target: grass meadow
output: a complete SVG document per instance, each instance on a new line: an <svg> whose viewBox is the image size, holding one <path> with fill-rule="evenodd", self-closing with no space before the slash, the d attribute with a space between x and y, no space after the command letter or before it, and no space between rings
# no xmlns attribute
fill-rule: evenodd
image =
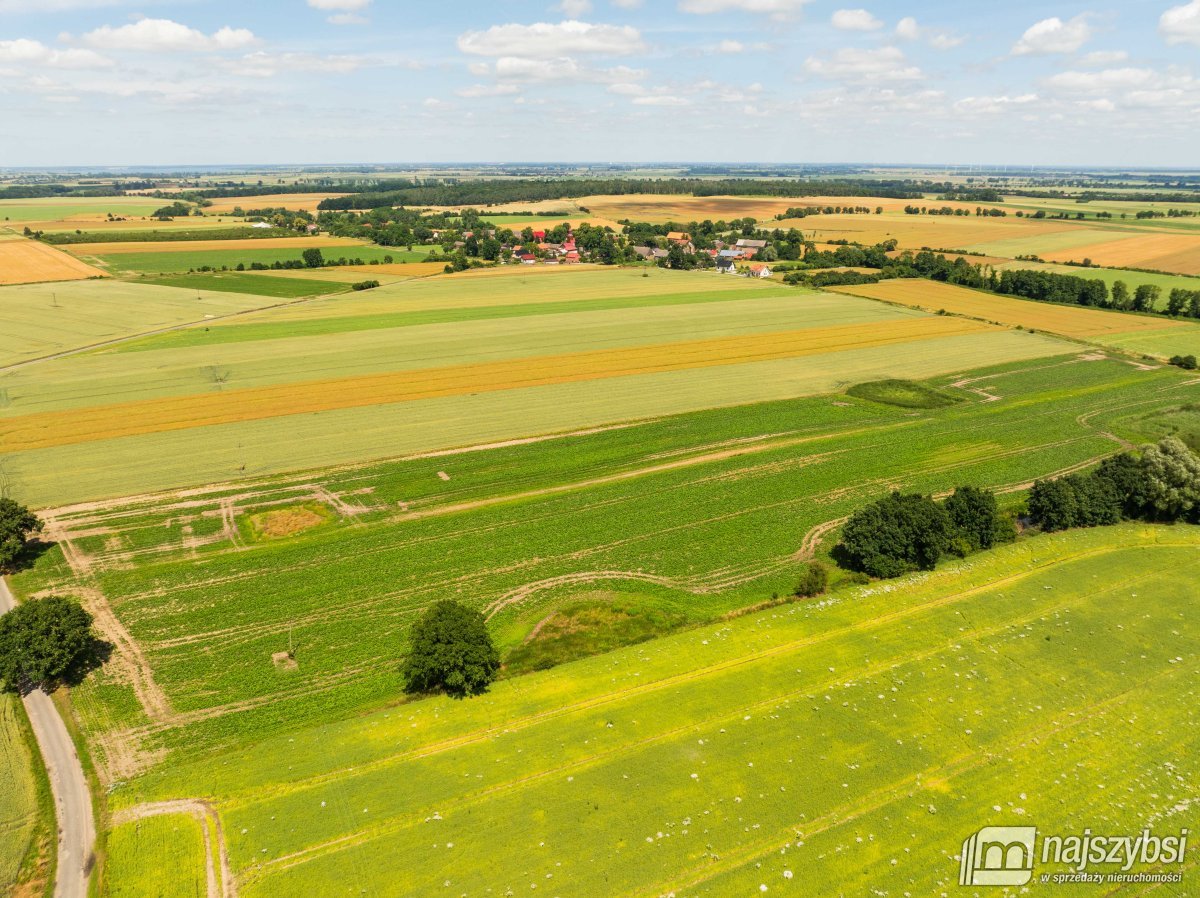
<svg viewBox="0 0 1200 898"><path fill-rule="evenodd" d="M229 248L198 251L177 249L155 252L95 252L79 257L111 272L121 274L163 274L185 272L203 267L234 269L239 263L248 267L254 263L270 265L276 262L297 262L302 260L303 247L279 247L267 249L254 249L252 240L224 241ZM331 260L343 257L363 260L368 263L373 260L381 262L388 257L401 261L418 261L424 259L428 253L409 253L402 249L365 244L340 243L334 246L317 247ZM187 246L175 242L172 247Z"/></svg>
<svg viewBox="0 0 1200 898"><path fill-rule="evenodd" d="M0 894L19 894L18 887L40 877L37 867L41 848L53 826L53 807L49 799L44 773L36 768L40 761L18 697L0 693Z"/></svg>

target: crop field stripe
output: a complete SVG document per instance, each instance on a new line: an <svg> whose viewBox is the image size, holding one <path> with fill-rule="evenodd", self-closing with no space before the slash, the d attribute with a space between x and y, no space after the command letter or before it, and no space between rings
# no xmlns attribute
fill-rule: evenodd
<svg viewBox="0 0 1200 898"><path fill-rule="evenodd" d="M42 282L79 280L105 276L105 273L74 257L45 244L23 238L0 240L0 285L12 285Z"/></svg>
<svg viewBox="0 0 1200 898"><path fill-rule="evenodd" d="M219 251L224 250L246 250L326 248L347 249L374 245L358 239L317 236L298 236L294 237L282 237L180 241L150 241L112 242L66 244L68 251L78 256L107 255Z"/></svg>
<svg viewBox="0 0 1200 898"><path fill-rule="evenodd" d="M40 413L6 420L0 427L0 445L7 451L18 451L128 436L341 409L592 380L758 362L940 339L991 330L991 326L952 318L929 318L653 345L619 350L585 352L292 384L194 396L140 401L70 411Z"/></svg>

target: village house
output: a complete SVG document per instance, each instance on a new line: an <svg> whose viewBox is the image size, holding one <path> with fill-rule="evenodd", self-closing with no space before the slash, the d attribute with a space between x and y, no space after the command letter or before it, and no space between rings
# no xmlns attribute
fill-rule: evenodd
<svg viewBox="0 0 1200 898"><path fill-rule="evenodd" d="M772 271L770 267L764 264L750 266L750 273L752 277L763 278L770 278L772 274Z"/></svg>
<svg viewBox="0 0 1200 898"><path fill-rule="evenodd" d="M737 274L737 270L733 259L723 257L717 259L716 266L717 272L721 274Z"/></svg>

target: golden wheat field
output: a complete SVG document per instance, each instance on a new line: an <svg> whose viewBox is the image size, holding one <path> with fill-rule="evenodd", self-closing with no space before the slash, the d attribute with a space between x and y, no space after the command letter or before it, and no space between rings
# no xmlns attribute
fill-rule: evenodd
<svg viewBox="0 0 1200 898"><path fill-rule="evenodd" d="M12 452L129 436L333 410L602 379L759 362L959 336L990 330L986 324L954 318L916 318L862 325L834 326L758 335L746 335L600 351L592 351L433 368L140 401L79 409L31 414L0 423L0 444Z"/></svg>
<svg viewBox="0 0 1200 898"><path fill-rule="evenodd" d="M13 237L6 239L0 238L0 285L10 285L56 281L82 280L87 278L104 276L103 272L72 256L43 243L19 237Z"/></svg>
<svg viewBox="0 0 1200 898"><path fill-rule="evenodd" d="M1089 258L1096 264L1106 267L1122 267L1143 268L1185 274L1200 274L1200 234L1174 234L1152 233L1099 243L1078 249L1065 249L1041 254L1046 260L1055 262L1080 261L1085 257Z"/></svg>
<svg viewBox="0 0 1200 898"><path fill-rule="evenodd" d="M1190 327L1186 323L1153 317L1054 304L987 294L979 291L941 283L917 279L900 279L874 284L829 288L840 293L901 304L931 311L943 310L1012 326L1020 326L1070 337L1084 338L1176 327Z"/></svg>

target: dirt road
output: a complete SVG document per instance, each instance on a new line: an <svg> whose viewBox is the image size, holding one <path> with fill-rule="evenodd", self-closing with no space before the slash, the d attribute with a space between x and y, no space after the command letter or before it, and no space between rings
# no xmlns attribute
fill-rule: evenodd
<svg viewBox="0 0 1200 898"><path fill-rule="evenodd" d="M39 689L24 696L24 704L44 761L55 800L59 835L55 898L86 898L95 832L90 791L76 750L58 710L49 695ZM5 580L0 576L0 615L15 607L15 602Z"/></svg>

